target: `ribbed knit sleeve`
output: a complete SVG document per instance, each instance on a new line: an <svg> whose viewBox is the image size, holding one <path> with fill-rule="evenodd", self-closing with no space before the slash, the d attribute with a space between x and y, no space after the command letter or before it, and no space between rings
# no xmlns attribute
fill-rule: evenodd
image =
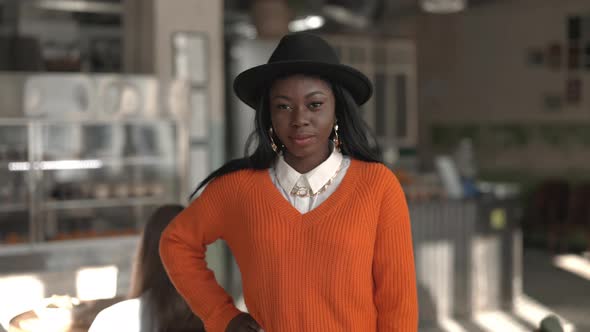
<svg viewBox="0 0 590 332"><path fill-rule="evenodd" d="M418 331L418 304L409 212L404 194L399 183L393 174L387 170L383 176L385 188L383 194L375 243L373 267L373 271L375 286L375 292L374 297L377 310L377 331Z"/></svg>
<svg viewBox="0 0 590 332"><path fill-rule="evenodd" d="M214 180L208 185L199 197L195 200L180 214L173 221L164 232L160 241L160 254L167 273L178 291L185 299L195 314L201 318L208 332L223 332L231 319L241 312L233 305L233 300L216 281L213 273L207 266L205 259L206 245L210 244L223 236L224 222L234 217L227 207L235 204L232 194L237 190L233 173Z"/></svg>

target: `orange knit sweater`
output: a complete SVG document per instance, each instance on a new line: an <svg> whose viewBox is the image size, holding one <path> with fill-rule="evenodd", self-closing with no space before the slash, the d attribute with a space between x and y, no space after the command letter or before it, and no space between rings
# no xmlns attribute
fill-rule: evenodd
<svg viewBox="0 0 590 332"><path fill-rule="evenodd" d="M226 241L235 257L242 275L244 298L250 314L262 325L266 332L315 331L417 331L418 311L410 222L405 197L395 176L382 164L362 162L354 159L339 187L324 203L307 213L301 214L283 197L273 184L268 171L243 170L225 175L212 181L198 198L170 224L161 238L160 249L162 259L172 281L196 314L204 321L208 332L224 331L229 321L239 313L231 298L218 284L205 262L205 246L220 238Z"/></svg>

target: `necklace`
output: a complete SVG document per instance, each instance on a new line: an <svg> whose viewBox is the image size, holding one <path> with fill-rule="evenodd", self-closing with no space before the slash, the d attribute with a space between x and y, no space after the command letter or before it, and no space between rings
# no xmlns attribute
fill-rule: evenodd
<svg viewBox="0 0 590 332"><path fill-rule="evenodd" d="M328 187L332 184L334 180L337 176L342 168L343 164L343 159L338 168L334 174L317 192L313 193L311 188L295 185L291 191L290 194L294 196L301 197L314 197L327 190ZM281 186L279 179L276 172L276 167L275 170L275 176L277 180Z"/></svg>

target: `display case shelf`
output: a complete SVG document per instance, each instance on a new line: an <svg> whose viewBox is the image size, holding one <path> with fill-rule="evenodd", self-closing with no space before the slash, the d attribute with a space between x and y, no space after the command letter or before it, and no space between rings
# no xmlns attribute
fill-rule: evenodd
<svg viewBox="0 0 590 332"><path fill-rule="evenodd" d="M98 169L104 167L131 166L145 166L168 165L173 165L175 161L164 159L158 156L141 156L139 157L126 157L122 158L108 157L104 157L77 159L62 159L48 160L37 162L33 162L33 169L48 170L69 170L92 169ZM26 171L31 169L29 161L18 161L0 162L0 171ZM67 164L71 164L73 163L92 166L90 167L68 167Z"/></svg>
<svg viewBox="0 0 590 332"><path fill-rule="evenodd" d="M101 161L106 166L116 166L120 165L131 166L149 166L154 165L173 164L174 162L170 160L163 159L158 156L141 156L137 157L127 157L119 159L113 158L95 158Z"/></svg>
<svg viewBox="0 0 590 332"><path fill-rule="evenodd" d="M27 211L28 207L29 206L25 203L1 203L0 206L0 213L5 213L16 212Z"/></svg>
<svg viewBox="0 0 590 332"><path fill-rule="evenodd" d="M125 198L119 199L114 198L112 199L78 199L58 201L47 201L42 204L42 209L76 209L99 208L117 207L126 206L153 205L158 205L177 200L169 196L159 196L157 197Z"/></svg>

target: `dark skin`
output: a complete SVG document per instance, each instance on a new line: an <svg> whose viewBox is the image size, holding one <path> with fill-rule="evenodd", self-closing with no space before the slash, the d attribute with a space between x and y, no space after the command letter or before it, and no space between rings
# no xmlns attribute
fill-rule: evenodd
<svg viewBox="0 0 590 332"><path fill-rule="evenodd" d="M288 164L300 173L307 173L325 161L330 154L329 139L336 122L335 109L335 100L330 84L316 77L301 75L295 75L276 81L272 86L269 92L271 121L274 132L274 139L277 145L284 145L283 151L285 160Z"/></svg>
<svg viewBox="0 0 590 332"><path fill-rule="evenodd" d="M283 151L285 160L291 167L300 173L307 173L319 165L329 157L330 153L329 138L336 122L335 111L335 99L331 87L327 82L315 77L303 75L293 75L275 82L272 86L269 93L271 121L274 133L273 139L278 146L284 145ZM243 313L230 320L225 332L241 332L264 331L251 315Z"/></svg>

